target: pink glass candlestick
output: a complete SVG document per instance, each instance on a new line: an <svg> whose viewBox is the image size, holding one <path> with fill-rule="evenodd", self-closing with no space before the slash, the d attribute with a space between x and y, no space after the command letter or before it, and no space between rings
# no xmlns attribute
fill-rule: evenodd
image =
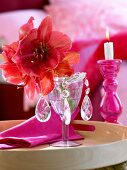
<svg viewBox="0 0 127 170"><path fill-rule="evenodd" d="M118 96L116 91L118 84L117 79L116 81L117 74L119 71L120 65L122 61L123 60L115 59L113 60L99 60L98 62L100 70L101 73L104 79L103 83L103 87L105 91L105 93L102 99L100 107L100 111L101 115L104 119L105 121L113 123L118 123L118 118L119 116L122 112L122 105L120 100Z"/></svg>

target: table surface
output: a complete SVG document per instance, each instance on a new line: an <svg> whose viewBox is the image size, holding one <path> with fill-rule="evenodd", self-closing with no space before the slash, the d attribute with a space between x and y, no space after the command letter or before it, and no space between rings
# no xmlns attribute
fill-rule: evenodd
<svg viewBox="0 0 127 170"><path fill-rule="evenodd" d="M88 121L90 122L79 121L75 121L72 123L88 124L95 125L96 129L94 132L84 131L76 131L81 135L85 136L85 140L77 141L82 143L82 145L75 147L70 148L58 147L52 147L48 145L42 145L32 148L24 148L12 149L0 150L0 164L1 170L18 170L32 170L42 170L42 166L46 170L55 170L59 169L64 170L82 170L93 169L115 165L111 167L114 168L118 163L120 167L125 167L126 163L119 164L127 160L127 153L125 149L127 146L127 127L113 124L109 124L100 122ZM9 128L22 122L21 120L19 121L0 121L0 131L2 131Z"/></svg>

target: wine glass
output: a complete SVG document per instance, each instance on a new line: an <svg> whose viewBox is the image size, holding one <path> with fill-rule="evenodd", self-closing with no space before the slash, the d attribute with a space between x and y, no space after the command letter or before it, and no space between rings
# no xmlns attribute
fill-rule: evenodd
<svg viewBox="0 0 127 170"><path fill-rule="evenodd" d="M66 77L55 77L54 80L54 89L48 94L48 98L51 105L55 112L60 116L62 123L62 140L58 142L56 142L50 145L57 147L67 147L76 146L80 145L80 143L73 141L69 141L69 126L71 119L72 114L73 114L78 106L81 96L84 83L85 83L86 87L87 87L85 92L86 94L83 100L81 107L81 116L84 120L88 120L91 118L92 112L92 105L88 96L89 91L89 87L88 81L86 78L86 73L82 72L83 73L78 72L69 77L65 76ZM51 113L50 107L47 101L47 100L42 97L37 104L35 111L35 114L38 120L42 122L49 120ZM84 80L85 78L85 82Z"/></svg>
<svg viewBox="0 0 127 170"><path fill-rule="evenodd" d="M62 122L62 141L56 142L51 145L54 146L76 146L81 145L78 143L73 141L69 141L68 138L69 134L68 127L70 123L71 119L71 114L74 113L75 109L77 108L81 97L83 85L83 79L85 78L86 74L84 73L77 73L69 77L57 77L54 79L55 85L55 86L52 92L48 95L51 105L55 111L60 117Z"/></svg>

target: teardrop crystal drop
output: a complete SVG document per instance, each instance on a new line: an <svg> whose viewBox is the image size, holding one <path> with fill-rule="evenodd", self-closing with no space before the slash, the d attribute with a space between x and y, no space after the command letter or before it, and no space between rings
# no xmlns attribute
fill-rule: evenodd
<svg viewBox="0 0 127 170"><path fill-rule="evenodd" d="M64 100L64 112L65 124L68 125L70 124L71 119L71 115L70 106L66 97Z"/></svg>
<svg viewBox="0 0 127 170"><path fill-rule="evenodd" d="M49 120L51 116L51 109L48 102L47 101L47 100L42 97L41 97L38 102L35 109L35 115L38 121L43 122L45 122Z"/></svg>
<svg viewBox="0 0 127 170"><path fill-rule="evenodd" d="M89 120L92 116L93 109L92 104L90 100L88 95L85 95L85 96L82 103L81 108L81 116L83 120Z"/></svg>

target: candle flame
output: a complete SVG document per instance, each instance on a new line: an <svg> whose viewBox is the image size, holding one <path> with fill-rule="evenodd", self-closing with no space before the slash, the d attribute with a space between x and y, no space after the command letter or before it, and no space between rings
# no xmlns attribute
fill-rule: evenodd
<svg viewBox="0 0 127 170"><path fill-rule="evenodd" d="M109 43L110 36L109 35L109 30L107 26L106 31L106 39Z"/></svg>

